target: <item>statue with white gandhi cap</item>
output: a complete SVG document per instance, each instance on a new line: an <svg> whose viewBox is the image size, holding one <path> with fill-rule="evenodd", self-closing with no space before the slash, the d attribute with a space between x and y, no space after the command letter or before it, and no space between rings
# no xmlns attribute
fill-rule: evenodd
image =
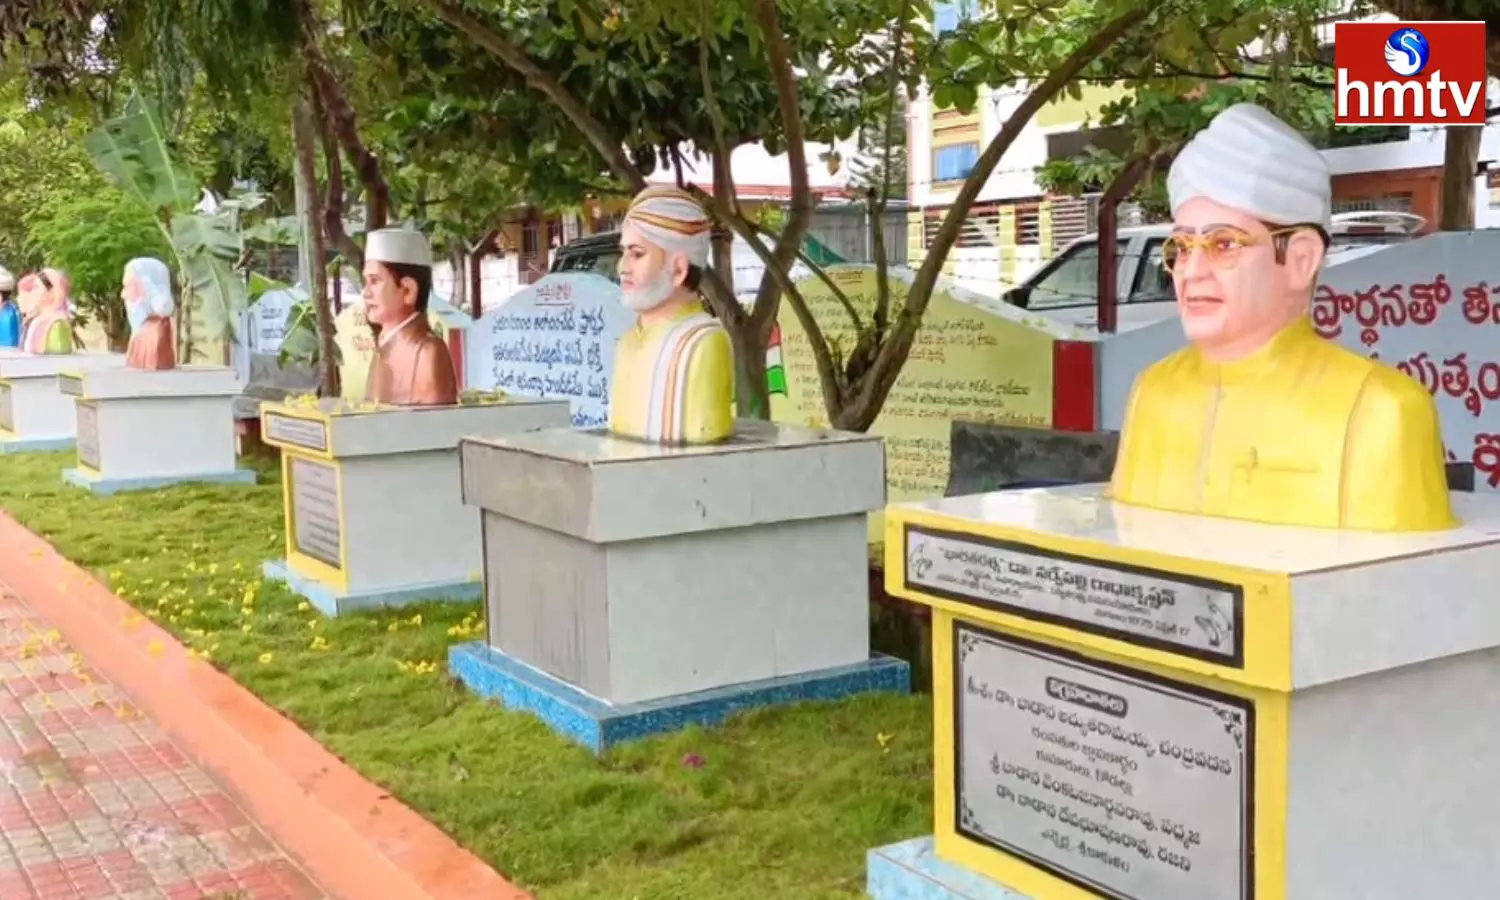
<svg viewBox="0 0 1500 900"><path fill-rule="evenodd" d="M1435 531L1453 526L1436 406L1427 391L1403 373L1324 340L1314 332L1308 313L1330 238L1331 177L1319 152L1291 127L1261 107L1241 103L1224 110L1183 148L1171 167L1168 183L1174 228L1163 249L1163 263L1172 274L1183 328L1190 345L1143 371L1128 402L1111 492L1117 501L1167 510L1272 523L1379 531Z"/></svg>
<svg viewBox="0 0 1500 900"><path fill-rule="evenodd" d="M610 396L610 432L627 437L670 445L714 443L728 438L733 432L733 357L729 337L719 322L704 312L697 290L710 253L711 220L692 195L673 187L652 187L639 194L629 208L622 227L620 272L623 302L638 315L637 324L618 340Z"/></svg>
<svg viewBox="0 0 1500 900"><path fill-rule="evenodd" d="M426 314L432 290L432 251L427 236L414 229L395 227L372 230L366 238L363 297L365 320L378 329L377 345L367 381L367 400L377 403L406 406L450 406L458 402L457 382L448 348L441 338L433 333Z"/></svg>

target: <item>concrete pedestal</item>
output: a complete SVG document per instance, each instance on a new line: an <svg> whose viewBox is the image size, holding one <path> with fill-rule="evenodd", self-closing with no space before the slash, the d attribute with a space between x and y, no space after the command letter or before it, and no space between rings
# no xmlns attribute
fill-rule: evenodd
<svg viewBox="0 0 1500 900"><path fill-rule="evenodd" d="M128 368L88 371L65 371L58 377L59 391L75 398L77 467L63 471L64 480L102 495L189 482L226 483L255 483L254 471L236 468L236 443L231 404L242 388L235 371L225 367L191 366L159 371Z"/></svg>
<svg viewBox="0 0 1500 900"><path fill-rule="evenodd" d="M867 513L880 507L885 492L883 443L874 437L744 421L730 442L708 447L667 448L586 431L554 430L462 444L464 498L483 510L487 642L454 649L451 669L475 691L535 712L553 728L597 751L615 742L695 723L710 724L745 706L880 689L907 690L909 679L905 662L869 656Z"/></svg>
<svg viewBox="0 0 1500 900"><path fill-rule="evenodd" d="M426 599L466 599L480 595L481 548L478 512L463 506L457 446L464 435L500 435L562 425L570 420L567 400L516 400L496 404L424 408L383 407L365 410L330 399L315 407L265 403L261 415L262 441L281 449L285 492L286 558L264 564L264 575L287 583L326 615L335 616L362 609L402 605Z"/></svg>
<svg viewBox="0 0 1500 900"><path fill-rule="evenodd" d="M1105 500L1101 484L974 495L891 507L887 512L887 589L933 608L936 839L881 848L870 855L869 892L876 900L1078 900L1101 897L1129 900L1409 900L1414 897L1482 897L1494 894L1493 847L1500 846L1499 771L1488 762L1500 725L1500 496L1454 494L1462 527L1443 533L1390 535L1258 525L1129 507Z"/></svg>
<svg viewBox="0 0 1500 900"><path fill-rule="evenodd" d="M76 417L73 396L60 393L58 375L65 371L103 371L124 368L124 354L108 353L77 353L65 355L39 355L10 351L0 354L0 453L56 451L71 448L75 441Z"/></svg>

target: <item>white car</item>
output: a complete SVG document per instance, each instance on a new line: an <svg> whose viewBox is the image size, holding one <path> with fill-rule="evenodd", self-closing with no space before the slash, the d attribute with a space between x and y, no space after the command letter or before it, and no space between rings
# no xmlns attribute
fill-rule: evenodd
<svg viewBox="0 0 1500 900"><path fill-rule="evenodd" d="M1097 326L1097 299L1099 291L1097 234L1077 239L1025 281L1002 296L1006 302L1083 329L1094 330ZM1176 316L1171 275L1161 265L1162 245L1171 232L1170 223L1122 228L1118 232L1117 305L1117 331L1127 331ZM1378 251L1382 246L1411 239L1427 226L1424 217L1408 213L1375 211L1336 214L1332 218L1332 242L1326 261L1345 260Z"/></svg>

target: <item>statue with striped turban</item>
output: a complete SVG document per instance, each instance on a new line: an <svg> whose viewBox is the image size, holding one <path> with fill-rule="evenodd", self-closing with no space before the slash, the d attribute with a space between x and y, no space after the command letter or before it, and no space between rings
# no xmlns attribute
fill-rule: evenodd
<svg viewBox="0 0 1500 900"><path fill-rule="evenodd" d="M621 235L622 255L619 267L624 304L638 315L637 323L617 343L610 395L610 431L621 436L670 445L716 443L729 437L733 430L733 356L728 335L719 322L705 312L698 291L710 252L711 219L691 195L674 187L652 187L637 196L626 214Z"/></svg>

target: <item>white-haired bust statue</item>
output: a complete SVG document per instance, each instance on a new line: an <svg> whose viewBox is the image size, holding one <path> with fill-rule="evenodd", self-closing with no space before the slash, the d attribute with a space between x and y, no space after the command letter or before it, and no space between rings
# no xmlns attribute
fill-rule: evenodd
<svg viewBox="0 0 1500 900"><path fill-rule="evenodd" d="M129 367L155 370L176 368L176 361L172 317L175 311L171 272L167 265L159 259L143 257L130 260L124 269L121 297L124 302L132 331L126 362Z"/></svg>

